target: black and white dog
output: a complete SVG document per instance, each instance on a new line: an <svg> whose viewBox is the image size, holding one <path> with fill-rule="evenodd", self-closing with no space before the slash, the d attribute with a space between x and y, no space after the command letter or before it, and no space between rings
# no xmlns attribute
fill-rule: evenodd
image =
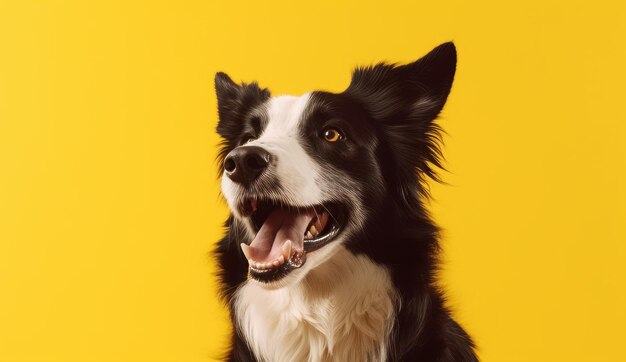
<svg viewBox="0 0 626 362"><path fill-rule="evenodd" d="M400 66L380 64L355 70L349 87L340 94L318 91L299 96L273 96L256 84L235 84L225 73L218 73L215 80L219 118L217 132L224 138L219 160L222 170L222 191L233 214L226 223L227 233L217 249L223 296L229 305L233 326L232 344L226 358L232 361L476 361L473 343L461 327L452 319L436 282L438 243L438 229L423 206L428 193L425 183L428 178L437 180L436 168L440 166L440 128L434 122L445 103L453 81L456 65L456 51L453 43L444 43L414 63Z"/></svg>

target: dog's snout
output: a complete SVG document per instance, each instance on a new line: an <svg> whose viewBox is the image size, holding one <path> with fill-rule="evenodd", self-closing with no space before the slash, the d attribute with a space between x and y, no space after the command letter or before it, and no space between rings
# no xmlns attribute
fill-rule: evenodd
<svg viewBox="0 0 626 362"><path fill-rule="evenodd" d="M233 181L246 186L259 177L266 168L268 167L271 157L270 153L261 147L255 146L245 146L241 147L238 147L233 150L225 157L224 164L224 169L227 176Z"/></svg>

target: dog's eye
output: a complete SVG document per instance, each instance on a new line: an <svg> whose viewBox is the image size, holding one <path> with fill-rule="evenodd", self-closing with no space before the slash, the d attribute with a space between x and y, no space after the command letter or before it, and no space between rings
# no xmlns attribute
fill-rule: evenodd
<svg viewBox="0 0 626 362"><path fill-rule="evenodd" d="M241 145L244 145L253 141L257 139L256 138L252 136L248 135L242 138Z"/></svg>
<svg viewBox="0 0 626 362"><path fill-rule="evenodd" d="M325 129L323 133L323 137L326 141L331 142L336 142L344 139L344 135L339 130L332 128L327 128L329 129Z"/></svg>

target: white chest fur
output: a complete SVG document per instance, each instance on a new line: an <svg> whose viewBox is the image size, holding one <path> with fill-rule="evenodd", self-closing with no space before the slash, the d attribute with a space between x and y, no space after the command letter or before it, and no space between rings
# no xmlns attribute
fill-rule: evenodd
<svg viewBox="0 0 626 362"><path fill-rule="evenodd" d="M394 290L387 270L373 262L366 256L356 256L342 247L332 258L313 270L296 285L270 291L254 281L248 281L237 292L235 306L239 325L251 348L259 359L270 362L295 361L385 361L387 341L392 327L395 304Z"/></svg>

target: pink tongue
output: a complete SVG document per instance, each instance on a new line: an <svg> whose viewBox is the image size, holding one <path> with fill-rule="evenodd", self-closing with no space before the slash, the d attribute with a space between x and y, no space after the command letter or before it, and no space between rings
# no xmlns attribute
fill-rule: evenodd
<svg viewBox="0 0 626 362"><path fill-rule="evenodd" d="M279 258L282 253L282 247L285 242L289 240L293 243L291 248L302 251L304 246L304 233L315 215L314 209L310 209L291 212L287 210L279 208L272 212L266 220L250 245L250 258L260 263L270 262Z"/></svg>

